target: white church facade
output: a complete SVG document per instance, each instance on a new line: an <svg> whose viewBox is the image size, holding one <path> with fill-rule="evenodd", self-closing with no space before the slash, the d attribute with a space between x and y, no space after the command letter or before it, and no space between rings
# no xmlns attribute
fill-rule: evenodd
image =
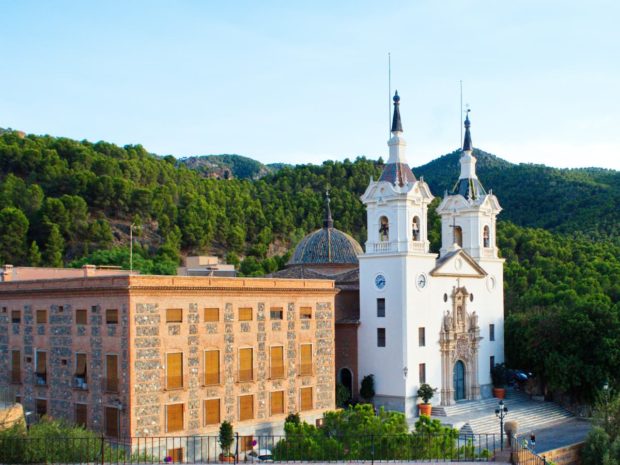
<svg viewBox="0 0 620 465"><path fill-rule="evenodd" d="M433 196L423 178L416 179L407 162L399 107L400 99L396 92L388 161L379 180L372 181L361 198L367 209L367 240L364 253L359 256L359 282L360 312L358 334L358 361L359 379L373 373L375 382L375 405L405 412L408 419L417 416L417 390L423 382L437 389L433 404L451 405L458 401L491 396L491 366L504 361L503 259L499 258L496 243L496 217L502 209L492 191L486 192L476 175L468 115L465 122L465 134L461 159L461 173L453 190L445 195L437 209L441 219L442 244L439 254L429 252L427 213Z"/></svg>

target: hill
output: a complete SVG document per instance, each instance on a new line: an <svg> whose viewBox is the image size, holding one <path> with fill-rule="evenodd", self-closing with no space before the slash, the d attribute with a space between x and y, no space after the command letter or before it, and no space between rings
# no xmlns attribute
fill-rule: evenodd
<svg viewBox="0 0 620 465"><path fill-rule="evenodd" d="M178 165L184 165L206 177L210 177L220 179L229 179L234 178L256 180L278 169L279 164L269 165L265 165L257 161L250 158L238 155L222 154L224 155L211 155L195 156L178 159Z"/></svg>

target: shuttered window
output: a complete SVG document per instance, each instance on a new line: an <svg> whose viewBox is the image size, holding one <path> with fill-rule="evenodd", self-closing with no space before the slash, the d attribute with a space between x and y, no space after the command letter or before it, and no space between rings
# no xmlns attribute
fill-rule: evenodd
<svg viewBox="0 0 620 465"><path fill-rule="evenodd" d="M312 307L300 307L300 319L311 319L312 317Z"/></svg>
<svg viewBox="0 0 620 465"><path fill-rule="evenodd" d="M119 409L112 407L105 407L105 432L106 436L110 437L119 438Z"/></svg>
<svg viewBox="0 0 620 465"><path fill-rule="evenodd" d="M106 324L118 324L118 309L107 309L106 312Z"/></svg>
<svg viewBox="0 0 620 465"><path fill-rule="evenodd" d="M36 373L40 375L46 375L47 371L46 370L47 365L46 360L46 352L41 351L37 351L36 354Z"/></svg>
<svg viewBox="0 0 620 465"><path fill-rule="evenodd" d="M300 410L302 411L313 410L313 387L300 388Z"/></svg>
<svg viewBox="0 0 620 465"><path fill-rule="evenodd" d="M385 298L377 298L377 317L385 317Z"/></svg>
<svg viewBox="0 0 620 465"><path fill-rule="evenodd" d="M419 347L423 347L426 345L425 342L425 328L423 327L419 327L418 330Z"/></svg>
<svg viewBox="0 0 620 465"><path fill-rule="evenodd" d="M39 324L46 324L47 322L47 310L43 309L44 310L37 310L36 313L36 323Z"/></svg>
<svg viewBox="0 0 620 465"><path fill-rule="evenodd" d="M106 376L105 387L107 392L118 392L118 355L106 355Z"/></svg>
<svg viewBox="0 0 620 465"><path fill-rule="evenodd" d="M251 321L253 318L253 310L250 306L250 308L239 308L239 321Z"/></svg>
<svg viewBox="0 0 620 465"><path fill-rule="evenodd" d="M219 320L219 308L205 308L204 311L204 321L207 322L218 322Z"/></svg>
<svg viewBox="0 0 620 465"><path fill-rule="evenodd" d="M166 322L169 323L181 323L182 321L183 310L180 308L170 308L166 310Z"/></svg>
<svg viewBox="0 0 620 465"><path fill-rule="evenodd" d="M252 395L239 396L239 421L250 420L254 418L253 410L254 396Z"/></svg>
<svg viewBox="0 0 620 465"><path fill-rule="evenodd" d="M386 332L385 328L377 328L377 347L386 347Z"/></svg>
<svg viewBox="0 0 620 465"><path fill-rule="evenodd" d="M300 375L312 375L312 344L302 344L300 352L301 352L301 356Z"/></svg>
<svg viewBox="0 0 620 465"><path fill-rule="evenodd" d="M19 350L13 350L11 358L11 382L16 384L21 383L21 354Z"/></svg>
<svg viewBox="0 0 620 465"><path fill-rule="evenodd" d="M183 387L183 353L167 353L166 380L166 389L179 389Z"/></svg>
<svg viewBox="0 0 620 465"><path fill-rule="evenodd" d="M283 314L284 316L283 309L280 307L274 307L270 309L270 319L273 320L283 320Z"/></svg>
<svg viewBox="0 0 620 465"><path fill-rule="evenodd" d="M284 412L284 391L276 391L270 393L271 416L285 413Z"/></svg>
<svg viewBox="0 0 620 465"><path fill-rule="evenodd" d="M173 404L166 406L166 431L171 432L182 431L184 426L184 421L183 417L184 411L184 404Z"/></svg>
<svg viewBox="0 0 620 465"><path fill-rule="evenodd" d="M283 347L281 346L275 346L270 348L270 375L271 379L276 379L284 377L284 370Z"/></svg>
<svg viewBox="0 0 620 465"><path fill-rule="evenodd" d="M85 309L78 309L75 314L76 324L81 325L86 325L87 323L87 310Z"/></svg>
<svg viewBox="0 0 620 465"><path fill-rule="evenodd" d="M86 354L81 353L77 353L79 354L76 354L76 369L75 376L83 378L86 380L87 370L87 361Z"/></svg>
<svg viewBox="0 0 620 465"><path fill-rule="evenodd" d="M220 424L220 399L209 399L204 401L204 406L205 412L204 416L205 420L205 425Z"/></svg>
<svg viewBox="0 0 620 465"><path fill-rule="evenodd" d="M252 381L253 379L253 349L251 348L239 349L239 382Z"/></svg>
<svg viewBox="0 0 620 465"><path fill-rule="evenodd" d="M12 310L11 315L11 319L12 323L20 323L21 321L21 311L19 310Z"/></svg>
<svg viewBox="0 0 620 465"><path fill-rule="evenodd" d="M75 424L79 426L87 427L87 405L85 404L75 404Z"/></svg>
<svg viewBox="0 0 620 465"><path fill-rule="evenodd" d="M219 372L220 374L219 361L219 350L212 350L208 351L205 351L205 377L204 381L205 385L212 385L220 383L220 379Z"/></svg>
<svg viewBox="0 0 620 465"><path fill-rule="evenodd" d="M422 384L426 383L426 368L425 363L421 363L420 365L419 363L419 383Z"/></svg>

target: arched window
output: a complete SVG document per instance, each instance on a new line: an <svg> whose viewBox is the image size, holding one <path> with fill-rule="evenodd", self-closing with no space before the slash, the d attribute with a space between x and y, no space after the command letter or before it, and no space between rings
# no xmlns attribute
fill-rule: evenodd
<svg viewBox="0 0 620 465"><path fill-rule="evenodd" d="M415 216L413 219L412 224L412 235L413 241L419 241L420 239L420 221L419 217Z"/></svg>
<svg viewBox="0 0 620 465"><path fill-rule="evenodd" d="M459 226L455 226L454 229L454 243L455 243L461 247L462 247L463 243L463 237L462 228Z"/></svg>
<svg viewBox="0 0 620 465"><path fill-rule="evenodd" d="M347 368L341 368L339 371L339 382L346 388L349 393L349 399L353 398L352 397L353 377L351 370Z"/></svg>
<svg viewBox="0 0 620 465"><path fill-rule="evenodd" d="M485 248L489 248L490 246L490 231L489 226L485 225L483 229L483 247Z"/></svg>
<svg viewBox="0 0 620 465"><path fill-rule="evenodd" d="M388 241L389 239L389 222L387 217L383 215L380 219L379 237L380 241Z"/></svg>

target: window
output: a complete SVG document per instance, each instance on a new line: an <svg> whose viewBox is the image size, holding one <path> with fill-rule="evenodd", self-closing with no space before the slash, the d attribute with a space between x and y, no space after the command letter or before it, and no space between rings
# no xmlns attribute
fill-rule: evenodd
<svg viewBox="0 0 620 465"><path fill-rule="evenodd" d="M204 381L205 385L215 385L220 383L220 368L219 364L220 360L219 350L209 350L205 352L205 377Z"/></svg>
<svg viewBox="0 0 620 465"><path fill-rule="evenodd" d="M313 388L311 387L300 388L300 411L305 411L313 409Z"/></svg>
<svg viewBox="0 0 620 465"><path fill-rule="evenodd" d="M489 340L491 341L495 341L495 326L494 324L490 324L489 327Z"/></svg>
<svg viewBox="0 0 620 465"><path fill-rule="evenodd" d="M385 298L378 298L377 301L377 317L385 317Z"/></svg>
<svg viewBox="0 0 620 465"><path fill-rule="evenodd" d="M418 328L418 332L419 346L421 347L425 347L425 329L424 327L420 327Z"/></svg>
<svg viewBox="0 0 620 465"><path fill-rule="evenodd" d="M182 321L183 310L180 308L170 308L166 310L166 323L181 323Z"/></svg>
<svg viewBox="0 0 620 465"><path fill-rule="evenodd" d="M181 389L183 386L183 353L168 353L166 357L167 362L166 367L166 389L170 390L173 389Z"/></svg>
<svg viewBox="0 0 620 465"><path fill-rule="evenodd" d="M21 311L19 310L12 310L11 315L11 322L14 323L18 324L21 323Z"/></svg>
<svg viewBox="0 0 620 465"><path fill-rule="evenodd" d="M492 373L495 366L495 358L494 356L490 356L490 373Z"/></svg>
<svg viewBox="0 0 620 465"><path fill-rule="evenodd" d="M105 425L105 432L106 436L111 437L118 438L120 431L120 419L119 410L114 407L105 407L104 419Z"/></svg>
<svg viewBox="0 0 620 465"><path fill-rule="evenodd" d="M118 392L118 355L110 354L106 356L106 368L105 391L108 392Z"/></svg>
<svg viewBox="0 0 620 465"><path fill-rule="evenodd" d="M106 312L106 324L118 324L118 309L107 309Z"/></svg>
<svg viewBox="0 0 620 465"><path fill-rule="evenodd" d="M204 401L204 425L219 424L220 422L220 399L209 399Z"/></svg>
<svg viewBox="0 0 620 465"><path fill-rule="evenodd" d="M463 243L463 237L462 228L459 226L454 226L454 243L455 243L461 247L462 247Z"/></svg>
<svg viewBox="0 0 620 465"><path fill-rule="evenodd" d="M12 350L11 355L11 382L15 384L21 383L21 354L19 350Z"/></svg>
<svg viewBox="0 0 620 465"><path fill-rule="evenodd" d="M426 370L425 363L421 363L420 365L419 363L419 383L421 384L426 383Z"/></svg>
<svg viewBox="0 0 620 465"><path fill-rule="evenodd" d="M300 349L301 356L300 375L305 376L311 376L313 373L312 348L312 344L301 344Z"/></svg>
<svg viewBox="0 0 620 465"><path fill-rule="evenodd" d="M244 348L239 350L239 381L242 382L253 381L253 348Z"/></svg>
<svg viewBox="0 0 620 465"><path fill-rule="evenodd" d="M283 309L281 308L271 308L270 311L270 319L273 320L283 320Z"/></svg>
<svg viewBox="0 0 620 465"><path fill-rule="evenodd" d="M418 218L417 216L413 218L412 225L412 240L415 241L419 241L420 239L420 223L419 216Z"/></svg>
<svg viewBox="0 0 620 465"><path fill-rule="evenodd" d="M77 309L76 312L75 317L77 326L78 325L87 325L87 310L85 309Z"/></svg>
<svg viewBox="0 0 620 465"><path fill-rule="evenodd" d="M47 322L47 310L43 309L44 310L36 310L36 324L46 324Z"/></svg>
<svg viewBox="0 0 620 465"><path fill-rule="evenodd" d="M75 386L75 388L82 389L86 389L87 379L87 358L86 354L82 353L77 353L76 356Z"/></svg>
<svg viewBox="0 0 620 465"><path fill-rule="evenodd" d="M275 346L270 348L270 378L275 379L284 378L284 369L283 350L283 346Z"/></svg>
<svg viewBox="0 0 620 465"><path fill-rule="evenodd" d="M254 418L253 410L254 400L254 395L245 395L239 397L239 420L242 421L246 420L250 420Z"/></svg>
<svg viewBox="0 0 620 465"><path fill-rule="evenodd" d="M47 385L47 373L46 352L42 351L36 351L36 368L35 372L36 376L36 385Z"/></svg>
<svg viewBox="0 0 620 465"><path fill-rule="evenodd" d="M271 408L270 412L271 416L285 413L284 412L284 391L276 391L270 393L270 408Z"/></svg>
<svg viewBox="0 0 620 465"><path fill-rule="evenodd" d="M312 307L300 307L300 319L312 319Z"/></svg>
<svg viewBox="0 0 620 465"><path fill-rule="evenodd" d="M182 431L184 426L184 404L180 403L176 404L166 405L166 432L173 432Z"/></svg>
<svg viewBox="0 0 620 465"><path fill-rule="evenodd" d="M388 241L389 239L389 222L387 217L383 216L382 216L379 221L380 225L379 230L379 240L382 241Z"/></svg>
<svg viewBox="0 0 620 465"><path fill-rule="evenodd" d="M205 308L204 311L204 321L207 322L218 322L219 320L219 308Z"/></svg>
<svg viewBox="0 0 620 465"><path fill-rule="evenodd" d="M483 247L488 248L490 247L490 233L489 226L484 226L483 231Z"/></svg>
<svg viewBox="0 0 620 465"><path fill-rule="evenodd" d="M36 414L40 417L46 415L47 415L47 400L45 399L36 399L35 402L35 410Z"/></svg>
<svg viewBox="0 0 620 465"><path fill-rule="evenodd" d="M380 347L386 347L386 332L385 328L378 328L377 331L377 346Z"/></svg>
<svg viewBox="0 0 620 465"><path fill-rule="evenodd" d="M85 404L75 404L75 424L79 426L87 427L87 405Z"/></svg>
<svg viewBox="0 0 620 465"><path fill-rule="evenodd" d="M252 314L253 312L251 307L249 308L239 308L239 321L252 321Z"/></svg>

